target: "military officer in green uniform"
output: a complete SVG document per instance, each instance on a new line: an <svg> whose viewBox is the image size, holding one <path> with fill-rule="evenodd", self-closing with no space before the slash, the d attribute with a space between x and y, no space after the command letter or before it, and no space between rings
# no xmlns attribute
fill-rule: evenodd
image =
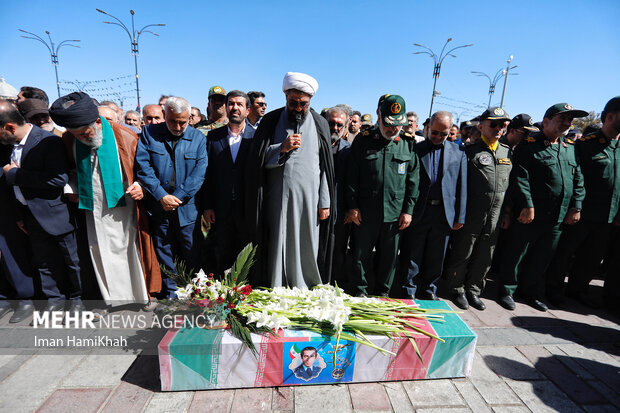
<svg viewBox="0 0 620 413"><path fill-rule="evenodd" d="M446 261L445 274L450 282L455 304L460 308L466 309L470 306L483 311L486 307L479 297L484 287L486 275L490 267L498 235L498 223L505 193L508 187L510 173L512 166L510 158L510 148L506 144L499 142L506 124L510 119L504 110L498 107L490 107L481 115L478 127L482 138L464 148L468 160L467 181L467 204L465 225L460 229L452 234L451 243L452 247Z"/></svg>
<svg viewBox="0 0 620 413"><path fill-rule="evenodd" d="M210 131L228 124L228 119L226 113L226 109L225 105L227 92L221 86L213 86L209 89L208 96L208 100L207 113L208 117L207 121L196 124L195 128L202 132L206 137Z"/></svg>
<svg viewBox="0 0 620 413"><path fill-rule="evenodd" d="M516 222L512 223L500 268L500 279L501 287L499 304L510 310L515 308L513 295L517 287L517 274L519 274L518 287L528 304L541 311L547 311L547 305L541 301L544 285L544 276L557 246L561 233L561 222L572 225L579 221L581 208L585 193L582 176L572 141L567 141L565 137L574 118L587 116L587 112L575 109L567 103L560 103L550 107L545 113L543 121L543 131L532 135L516 146L512 156L513 168L511 175L511 196L514 203Z"/></svg>
<svg viewBox="0 0 620 413"><path fill-rule="evenodd" d="M345 217L345 223L351 222L355 223L354 232L355 244L353 248L353 286L357 295L374 294L387 297L394 278L399 236L399 232L410 225L413 210L418 195L419 169L418 159L410 144L401 137L402 126L407 125L405 102L400 95L387 95L380 104L378 125L359 134L351 146L345 194L345 200L348 210ZM376 275L372 277L372 250L376 247Z"/></svg>
<svg viewBox="0 0 620 413"><path fill-rule="evenodd" d="M564 304L563 291L565 275L570 275L566 294L589 306L597 306L588 293L589 284L605 254L613 226L620 226L620 146L618 145L620 133L620 95L608 101L601 115L603 127L597 131L577 139L575 146L584 180L584 184L586 192L582 207L581 218L575 225L565 227L557 251L547 274L547 297L553 305L560 307ZM608 274L608 282L614 277L618 278L619 274ZM575 264L571 266L571 257L575 253Z"/></svg>

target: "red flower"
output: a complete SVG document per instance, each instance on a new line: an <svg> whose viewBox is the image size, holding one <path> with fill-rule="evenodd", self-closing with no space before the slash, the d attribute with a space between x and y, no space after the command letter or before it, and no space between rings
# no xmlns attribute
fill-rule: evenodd
<svg viewBox="0 0 620 413"><path fill-rule="evenodd" d="M245 285L239 289L239 292L244 295L249 295L252 291L252 287L249 285Z"/></svg>
<svg viewBox="0 0 620 413"><path fill-rule="evenodd" d="M208 276L209 279L213 279L214 275L213 273L209 273Z"/></svg>
<svg viewBox="0 0 620 413"><path fill-rule="evenodd" d="M236 293L237 291L237 286L233 287L233 292Z"/></svg>
<svg viewBox="0 0 620 413"><path fill-rule="evenodd" d="M217 304L222 304L224 300L223 299L222 297L218 297L216 301L217 301Z"/></svg>
<svg viewBox="0 0 620 413"><path fill-rule="evenodd" d="M206 284L207 286L211 286L211 282L209 280Z"/></svg>
<svg viewBox="0 0 620 413"><path fill-rule="evenodd" d="M228 306L228 308L233 309L235 306L235 304L233 303L229 303Z"/></svg>

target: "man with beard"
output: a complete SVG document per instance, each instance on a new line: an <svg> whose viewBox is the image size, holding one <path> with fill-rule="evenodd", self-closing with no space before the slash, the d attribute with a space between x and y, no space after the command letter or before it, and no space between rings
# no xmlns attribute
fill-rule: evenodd
<svg viewBox="0 0 620 413"><path fill-rule="evenodd" d="M512 167L510 159L510 148L505 144L498 142L504 130L505 123L510 119L503 109L498 107L490 107L481 115L478 127L481 132L481 140L464 148L468 161L467 167L468 189L465 226L451 236L452 247L446 261L445 273L450 281L455 303L460 309L467 309L469 305L481 311L487 306L479 299L485 284L485 278L490 267L499 232L500 213L509 181L509 175Z"/></svg>
<svg viewBox="0 0 620 413"><path fill-rule="evenodd" d="M517 145L512 156L513 168L511 175L511 196L516 218L508 235L508 239L500 267L500 305L512 311L515 307L513 296L518 286L527 303L538 311L547 311L547 305L541 301L545 283L545 273L556 249L562 230L561 224L574 225L580 220L582 204L585 195L583 179L575 152L574 142L564 139L574 118L587 116L588 112L575 109L567 103L560 103L550 107L545 113L542 132L534 134ZM521 275L517 283L517 274Z"/></svg>
<svg viewBox="0 0 620 413"><path fill-rule="evenodd" d="M172 96L167 99L165 108L165 122L160 124L145 126L141 134L136 153L136 161L138 165L137 177L148 193L147 206L154 234L154 243L159 262L170 272L176 272L175 260L182 260L189 271L199 268L197 250L194 240L194 231L198 212L194 197L203 184L207 166L206 137L188 124L191 108L188 101L182 98ZM175 298L176 283L168 277L163 277L162 294L168 298Z"/></svg>
<svg viewBox="0 0 620 413"><path fill-rule="evenodd" d="M348 210L343 222L355 224L354 231L355 243L353 250L353 281L355 294L362 296L371 294L388 297L394 277L400 231L404 230L410 225L414 208L418 193L419 171L418 159L412 149L410 142L400 137L402 126L408 125L404 98L397 95L383 95L378 110L378 127L363 132L356 139L352 146L348 170L345 200ZM376 247L377 274L372 278L372 250Z"/></svg>
<svg viewBox="0 0 620 413"><path fill-rule="evenodd" d="M196 128L206 136L210 131L225 125L228 123L225 104L226 98L226 92L221 86L214 86L209 89L208 96L207 117L207 121L203 124L202 122L196 125Z"/></svg>
<svg viewBox="0 0 620 413"><path fill-rule="evenodd" d="M247 116L246 123L255 130L258 128L258 125L265 114L267 105L265 101L265 94L260 91L251 91L247 93L250 100L250 105Z"/></svg>
<svg viewBox="0 0 620 413"><path fill-rule="evenodd" d="M134 133L99 114L101 108L109 111L109 116L117 114L109 107L96 107L89 96L82 92L75 92L57 99L52 105L50 111L54 121L68 129L63 138L76 172L65 191L68 200L78 203L78 208L84 212L90 256L101 295L107 305L114 306L130 303L148 303L150 294L161 290L161 276L148 228L145 210L136 202L143 198L142 188L134 179L134 160L138 137Z"/></svg>
<svg viewBox="0 0 620 413"><path fill-rule="evenodd" d="M228 125L216 129L210 132L207 139L208 166L203 197L204 212L203 217L208 224L215 224L215 242L216 266L218 274L222 275L224 271L231 267L236 257L249 241L243 213L244 192L243 181L243 172L255 130L246 121L250 99L243 91L233 90L228 93L226 99L227 116L229 120Z"/></svg>
<svg viewBox="0 0 620 413"><path fill-rule="evenodd" d="M0 101L0 143L13 146L9 163L3 166L0 172L0 177L4 176L8 185L12 186L17 219L17 225L28 234L35 264L39 274L41 291L47 299L46 311L64 311L66 297L71 301L70 312L80 312L84 308L81 299L80 266L77 250L74 221L67 206L61 199L64 187L68 181L68 162L61 138L26 122L15 106L5 101ZM33 310L33 304L25 300L16 311L26 318Z"/></svg>
<svg viewBox="0 0 620 413"><path fill-rule="evenodd" d="M363 117L359 111L353 111L350 117L349 124L347 140L351 144L361 129L362 123L361 117Z"/></svg>
<svg viewBox="0 0 620 413"><path fill-rule="evenodd" d="M339 286L344 288L348 286L349 279L346 267L346 255L350 233L351 225L344 225L344 217L346 210L344 203L345 182L347 170L347 164L350 153L350 143L344 137L347 130L348 114L344 108L337 106L328 110L327 115L327 119L331 135L331 141L335 174L335 190L337 203L336 210L336 217L334 231L334 244L331 275L329 279L337 282ZM328 228L323 225L320 231L324 231Z"/></svg>
<svg viewBox="0 0 620 413"><path fill-rule="evenodd" d="M288 72L283 81L283 90L286 96L286 106L266 114L255 134L246 174L246 205L247 223L254 232L253 238L259 246L259 264L256 269L257 283L272 286L311 287L321 283L321 274L327 277L331 269L325 267L331 252L331 240L335 215L334 176L333 162L327 121L310 108L310 101L318 88L318 82L308 74ZM323 220L328 220L324 238L319 239L319 223Z"/></svg>

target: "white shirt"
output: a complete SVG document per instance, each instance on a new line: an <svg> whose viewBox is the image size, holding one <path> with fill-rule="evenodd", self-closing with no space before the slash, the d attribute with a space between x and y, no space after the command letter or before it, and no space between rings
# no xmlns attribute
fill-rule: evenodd
<svg viewBox="0 0 620 413"><path fill-rule="evenodd" d="M244 125L244 129L238 134L234 134L228 126L228 140L232 158L234 164L236 159L240 146L242 139L247 138L251 138L253 135L253 133L249 134L251 136L243 136L246 129Z"/></svg>
<svg viewBox="0 0 620 413"><path fill-rule="evenodd" d="M30 129L24 138L18 143L13 145L13 150L11 154L11 163L15 163L19 167L21 167L21 163L22 153L28 137L32 129L32 125L30 125ZM13 186L15 195L18 201L24 205L28 205L18 185Z"/></svg>

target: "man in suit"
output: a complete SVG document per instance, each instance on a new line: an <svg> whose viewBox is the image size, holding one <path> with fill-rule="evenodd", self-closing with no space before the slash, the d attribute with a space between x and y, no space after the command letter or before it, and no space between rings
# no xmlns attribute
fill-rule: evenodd
<svg viewBox="0 0 620 413"><path fill-rule="evenodd" d="M457 144L446 140L453 124L453 116L450 112L440 111L433 114L430 119L427 139L416 144L414 148L420 159L424 172L420 172L420 194L414 209L412 224L405 236L405 240L401 247L401 273L404 280L404 287L407 298L412 298L417 294L418 298L436 300L437 283L441 276L445 253L451 230L459 230L465 222L467 191L467 157Z"/></svg>
<svg viewBox="0 0 620 413"><path fill-rule="evenodd" d="M164 123L149 125L143 128L136 151L137 177L148 193L147 208L154 231L154 242L158 260L168 271L175 272L175 259L183 260L187 269L198 269L197 243L194 243L195 233L195 225L198 214L195 198L203 183L207 166L206 139L204 135L188 125L191 107L188 101L179 97L169 97L166 102ZM172 298L176 296L176 284L170 277L162 277L162 296Z"/></svg>
<svg viewBox="0 0 620 413"><path fill-rule="evenodd" d="M294 369L294 373L296 377L305 381L308 381L318 376L323 369L318 365L316 365L318 354L316 348L310 346L304 348L301 353L301 358L302 362L299 366Z"/></svg>
<svg viewBox="0 0 620 413"><path fill-rule="evenodd" d="M16 310L8 322L14 323L21 321L33 310L29 309L31 302L31 298L34 294L33 275L31 266L29 261L32 254L29 247L27 235L16 226L15 203L7 201L13 199L13 188L6 183L6 179L3 176L0 180L0 198L6 202L0 202L0 319L13 310L8 300L18 300ZM0 145L0 166L9 163L13 147L6 145ZM4 174L0 168L0 175Z"/></svg>
<svg viewBox="0 0 620 413"><path fill-rule="evenodd" d="M18 111L16 107L5 101L0 101L0 143L13 145L10 163L3 166L1 174L5 176L7 184L12 186L18 218L18 226L28 234L32 248L35 262L39 273L42 292L48 300L46 311L64 311L65 295L71 300L70 312L79 312L83 310L81 299L80 271L74 223L67 206L61 199L64 187L68 180L68 162L61 138L26 122ZM66 292L60 292L61 286L65 286ZM32 311L32 303L27 310Z"/></svg>
<svg viewBox="0 0 620 413"><path fill-rule="evenodd" d="M207 150L209 158L203 198L204 209L203 218L208 224L215 224L215 247L217 272L222 275L225 270L231 267L237 255L249 241L244 221L243 206L243 171L255 129L246 123L246 119L249 106L249 97L243 91L233 90L226 95L226 110L229 121L227 125L215 129L209 133L207 140Z"/></svg>

